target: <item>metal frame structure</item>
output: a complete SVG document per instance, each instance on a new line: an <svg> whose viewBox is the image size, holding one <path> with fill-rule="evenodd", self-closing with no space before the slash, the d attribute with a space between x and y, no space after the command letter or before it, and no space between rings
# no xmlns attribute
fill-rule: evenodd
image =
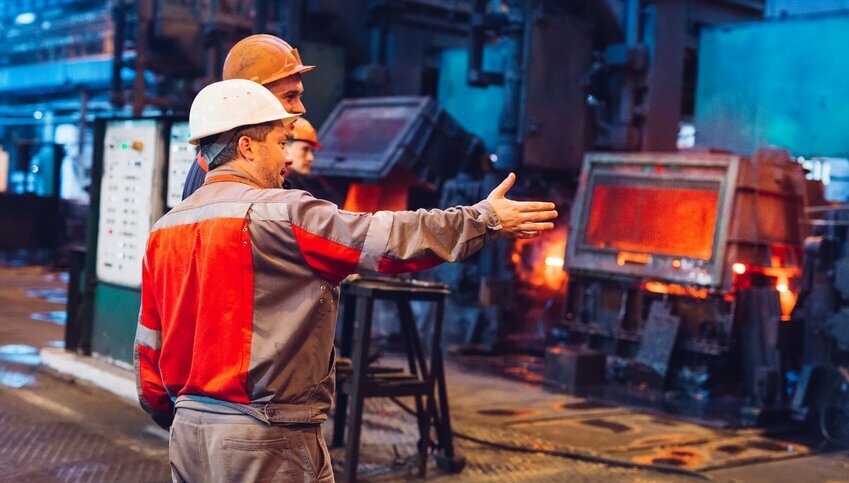
<svg viewBox="0 0 849 483"><path fill-rule="evenodd" d="M665 155L660 158L655 154L590 153L586 156L572 216L573 229L567 246L566 263L571 272L590 271L596 273L601 271L616 275L626 275L651 278L676 283L690 284L718 288L724 285L726 245L732 211L728 209L735 193L739 160L738 156L710 154ZM712 257L707 261L692 259L685 263L686 256L652 254L652 261L644 265L619 265L615 251L591 247L583 243L586 221L590 207L585 203L598 178L605 176L649 180L653 185L658 181L678 182L680 178L675 175L655 175L649 178L636 172L623 173L621 169L626 165L635 169L659 166L688 171L688 182L700 181L719 184L719 200L717 208L717 223L713 243ZM672 259L681 261L683 267L692 266L691 270L672 271L671 266Z"/></svg>

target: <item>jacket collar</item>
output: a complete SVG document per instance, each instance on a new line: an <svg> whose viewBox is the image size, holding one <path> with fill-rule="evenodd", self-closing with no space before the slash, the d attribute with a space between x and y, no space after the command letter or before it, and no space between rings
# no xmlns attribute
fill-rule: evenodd
<svg viewBox="0 0 849 483"><path fill-rule="evenodd" d="M248 185L258 189L263 189L257 180L243 171L229 167L225 165L210 171L206 175L204 185L219 182L236 182Z"/></svg>

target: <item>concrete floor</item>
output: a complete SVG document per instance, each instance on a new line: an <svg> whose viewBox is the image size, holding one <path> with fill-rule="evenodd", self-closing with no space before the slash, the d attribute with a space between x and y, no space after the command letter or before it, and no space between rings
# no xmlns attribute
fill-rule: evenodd
<svg viewBox="0 0 849 483"><path fill-rule="evenodd" d="M43 296L56 295L50 292L34 297L26 293L33 290L66 290L62 276L37 268L0 269L0 428L0 481L36 482L49 481L167 481L170 477L167 461L167 441L145 414L109 393L96 388L77 384L46 372L38 364L38 354L31 349L55 345L64 338L64 327L58 323L33 319L33 314L41 318L64 309L64 304L45 301Z"/></svg>
<svg viewBox="0 0 849 483"><path fill-rule="evenodd" d="M444 474L431 460L428 481L695 481L706 478L721 481L849 481L849 452L828 452L814 439L793 433L767 434L761 431L722 429L645 410L601 404L571 396L544 391L540 386L468 370L453 362L447 369L456 447L469 463L460 475ZM63 276L38 267L0 268L0 466L0 481L167 481L169 477L167 458L167 434L155 427L139 408L109 393L46 370L39 363L38 349L59 345L65 332L58 313L65 308L60 296L66 285ZM362 481L404 481L413 474L416 435L414 419L388 400L376 399L367 401L359 473ZM553 456L559 452L574 452L620 462L661 464L692 471L692 475L670 474L651 469L626 468ZM470 438L525 448L533 452L519 452L478 444ZM332 450L337 467L345 449ZM323 425L329 438L331 424Z"/></svg>

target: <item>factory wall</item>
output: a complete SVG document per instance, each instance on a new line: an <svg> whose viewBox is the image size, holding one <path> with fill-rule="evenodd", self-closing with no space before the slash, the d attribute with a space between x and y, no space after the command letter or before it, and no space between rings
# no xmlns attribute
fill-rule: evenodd
<svg viewBox="0 0 849 483"><path fill-rule="evenodd" d="M844 54L849 41L849 15L799 18L705 28L701 35L695 118L697 145L725 149L744 154L751 154L759 147L773 145L788 149L796 156L823 156L846 157L849 153L849 139L845 135L849 127L849 91L846 87L849 76L849 58Z"/></svg>

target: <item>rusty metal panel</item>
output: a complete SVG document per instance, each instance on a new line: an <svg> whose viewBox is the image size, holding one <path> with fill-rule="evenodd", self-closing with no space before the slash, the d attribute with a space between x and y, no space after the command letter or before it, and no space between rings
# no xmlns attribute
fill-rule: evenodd
<svg viewBox="0 0 849 483"><path fill-rule="evenodd" d="M592 64L592 26L575 17L547 15L532 20L524 90L525 94L525 114L523 118L524 146L524 165L528 167L567 170L576 172L580 169L582 156L590 145L590 123L585 99L587 94L581 80Z"/></svg>
<svg viewBox="0 0 849 483"><path fill-rule="evenodd" d="M805 190L803 169L801 164L793 162L784 150L761 150L748 162L740 164L737 198L732 219L736 221L731 224L729 238L735 241L753 244L789 244L799 246L803 244L805 225L800 223L805 216L802 210L805 204Z"/></svg>

